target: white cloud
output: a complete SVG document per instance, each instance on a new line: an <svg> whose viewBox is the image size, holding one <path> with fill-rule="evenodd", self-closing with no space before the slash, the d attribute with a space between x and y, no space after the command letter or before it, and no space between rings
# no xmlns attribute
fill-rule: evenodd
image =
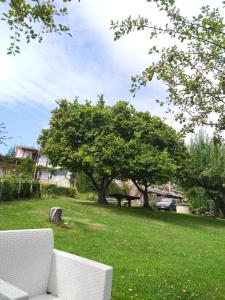
<svg viewBox="0 0 225 300"><path fill-rule="evenodd" d="M22 53L16 57L4 55L9 40L7 38L8 32L2 29L3 35L0 44L0 104L4 103L10 105L17 103L32 106L37 104L46 107L51 107L56 99L64 97L72 99L77 95L83 98L95 98L97 94L104 93L111 102L121 98L129 98L135 106L141 109L148 109L159 114L161 111L151 100L164 95L162 83L155 82L147 89L138 94L140 102L133 100L129 93L130 81L130 76L139 72L151 61L147 55L148 49L151 45L149 40L147 31L135 33L125 37L117 42L113 42L113 31L109 30L110 20L121 20L131 15L136 18L139 14L148 17L154 22L161 23L165 20L154 6L144 0L83 0L79 3L72 1L71 5L71 12L68 21L74 35L72 39L59 36L46 36L43 43L22 44ZM177 0L178 4L187 15L196 14L200 5L209 3L215 5L220 5L221 0L197 0L193 1ZM164 40L160 42L165 44Z"/></svg>

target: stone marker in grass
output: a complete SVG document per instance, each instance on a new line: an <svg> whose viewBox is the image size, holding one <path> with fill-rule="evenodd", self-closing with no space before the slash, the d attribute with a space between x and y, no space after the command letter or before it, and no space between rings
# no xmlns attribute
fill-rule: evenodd
<svg viewBox="0 0 225 300"><path fill-rule="evenodd" d="M57 224L57 225L61 224L62 220L62 208L58 207L54 207L50 209L49 214L49 222L52 223Z"/></svg>

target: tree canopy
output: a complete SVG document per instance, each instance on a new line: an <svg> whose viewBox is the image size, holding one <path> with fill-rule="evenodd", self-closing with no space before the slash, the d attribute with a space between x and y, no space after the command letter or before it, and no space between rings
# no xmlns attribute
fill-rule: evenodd
<svg viewBox="0 0 225 300"><path fill-rule="evenodd" d="M160 118L151 116L148 112L137 112L135 116L135 121L133 127L134 134L128 145L127 166L124 176L132 180L138 189L144 196L144 206L149 208L149 197L148 188L152 185L157 185L164 184L171 180L175 181L178 176L181 176L181 171L185 165L187 154L184 142L174 129L164 123Z"/></svg>
<svg viewBox="0 0 225 300"><path fill-rule="evenodd" d="M221 211L224 217L225 215L225 150L225 145L216 139L210 138L202 131L192 139L189 148L190 161L187 165L186 175L183 182L184 187L201 187L207 190L210 194L215 203L216 209Z"/></svg>
<svg viewBox="0 0 225 300"><path fill-rule="evenodd" d="M167 23L163 26L156 25L146 18L140 17L136 19L129 17L125 20L121 22L112 21L111 27L115 30L115 40L119 39L123 36L137 30L149 30L149 36L153 43L156 43L154 37L166 36L170 37L171 41L168 46L161 48L154 44L149 50L149 54L154 56L154 61L139 75L132 77L132 85L131 92L135 94L138 89L150 82L155 78L164 82L167 87L168 96L166 100L162 99L156 99L162 104L166 102L168 105L168 111L174 113L177 121L181 123L185 132L192 132L196 125L209 125L214 127L217 132L225 129L225 73L224 69L225 57L225 32L224 11L225 1L221 1L223 8L212 9L208 6L203 6L199 14L190 18L182 15L180 11L175 5L176 0L146 0L149 2L155 3L161 12L167 15Z"/></svg>
<svg viewBox="0 0 225 300"><path fill-rule="evenodd" d="M66 100L62 100L58 102L58 107L53 111L49 129L43 131L39 141L50 161L55 166L61 166L72 172L83 171L90 179L99 196L99 203L106 203L106 191L112 180L118 176L125 162L123 153L125 153L125 143L119 131L112 127L112 117L110 107L106 106L101 96L96 106L87 101L85 104L79 104L77 100L70 102Z"/></svg>
<svg viewBox="0 0 225 300"><path fill-rule="evenodd" d="M40 0L34 0L30 1L26 0L0 0L1 4L2 15L1 20L6 22L9 28L12 32L12 35L10 36L11 42L8 49L8 54L13 54L20 53L19 43L22 37L25 37L27 43L35 39L41 42L45 33L50 33L54 32L60 34L65 33L70 34L70 29L65 25L61 23L61 17L65 16L68 12L66 4L72 0L61 0L57 1L53 0L48 0L44 1Z"/></svg>
<svg viewBox="0 0 225 300"><path fill-rule="evenodd" d="M120 101L111 107L106 105L101 95L97 104L93 105L88 101L84 104L79 104L77 100L70 102L66 100L62 100L58 101L58 106L52 113L49 129L44 129L38 140L53 166L60 166L72 172L82 171L87 175L98 194L98 199L99 203L106 203L106 192L111 182L115 179L120 179L124 180L132 178L143 194L150 184L154 184L157 182L166 182L173 177L175 172L180 168L176 165L182 164L178 156L184 157L184 147L183 142L172 128L162 122L159 118L153 117L148 113L142 113L138 112L125 101ZM146 197L145 206L148 206Z"/></svg>

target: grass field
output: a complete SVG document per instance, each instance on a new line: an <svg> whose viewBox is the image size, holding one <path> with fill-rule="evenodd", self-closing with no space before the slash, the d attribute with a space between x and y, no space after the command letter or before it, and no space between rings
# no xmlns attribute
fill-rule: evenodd
<svg viewBox="0 0 225 300"><path fill-rule="evenodd" d="M56 198L58 199L17 201L0 204L0 230L50 227L48 220L48 209L57 205L63 208L63 215L65 224L60 227L53 226L55 237L55 247L72 253L112 265L114 270L112 300L135 299L141 300L160 299L215 299L220 300L225 299L225 222L221 220L164 212L159 213L146 211L139 208L128 208L109 206L100 207L93 202L74 200L67 198Z"/></svg>

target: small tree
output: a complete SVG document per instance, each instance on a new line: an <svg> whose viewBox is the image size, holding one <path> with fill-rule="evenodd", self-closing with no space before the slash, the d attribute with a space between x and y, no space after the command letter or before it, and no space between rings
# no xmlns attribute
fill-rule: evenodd
<svg viewBox="0 0 225 300"><path fill-rule="evenodd" d="M29 157L27 157L23 159L22 160L18 166L17 169L17 173L18 173L20 177L29 178L33 178L34 172L34 168L35 168L33 160Z"/></svg>
<svg viewBox="0 0 225 300"><path fill-rule="evenodd" d="M191 140L191 143L189 148L190 158L189 164L187 166L186 179L185 177L182 184L186 187L201 187L207 190L211 196L215 203L217 214L219 211L225 216L225 153L225 145L217 140L209 138L205 133L201 131L200 133Z"/></svg>

